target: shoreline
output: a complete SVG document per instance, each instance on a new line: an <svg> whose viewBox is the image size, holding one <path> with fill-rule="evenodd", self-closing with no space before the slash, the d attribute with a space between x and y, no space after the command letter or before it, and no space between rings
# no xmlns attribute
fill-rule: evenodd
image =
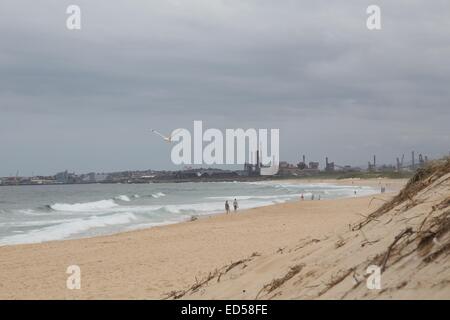
<svg viewBox="0 0 450 320"><path fill-rule="evenodd" d="M362 187L369 187L374 188L384 186L386 187L386 192L396 192L406 183L407 179L391 179L387 178L369 179L349 178L351 179L342 179L338 180L334 179L297 179L289 180L289 184L293 185L298 184L314 185L323 184L328 185L355 186L355 188ZM182 223L194 221L198 219L203 219L218 215L225 214L224 210L219 212L205 213L204 214L192 213L189 217L174 221L156 222L152 225L154 223L148 223L148 226L131 225L124 229L108 233L104 233L91 235L78 236L68 236L64 238L51 240L8 244L0 244L0 247L33 244L40 244L49 242L60 241L79 240L84 239L95 238L105 236L111 236L123 233L152 229L156 227L162 227ZM237 210L242 213L247 210L261 208L276 205L276 203L271 204L266 204L250 208ZM355 196L349 194L349 196L332 199L321 199L321 201L354 198ZM280 203L289 203L299 201L296 199L291 199ZM275 184L282 182L279 180L268 180L265 182L271 182ZM317 200L311 200L306 197L304 201L319 201ZM361 197L359 194L355 197ZM230 213L234 213L232 209Z"/></svg>
<svg viewBox="0 0 450 320"><path fill-rule="evenodd" d="M383 201L371 201L375 195L370 196L312 201L296 201L254 208L228 214L222 213L204 216L194 221L187 221L166 225L87 238L51 241L42 243L9 245L0 247L0 299L160 299L166 297L170 291L182 289L212 270L256 253L270 253L286 246L304 237L313 237L322 238L346 229L348 225L360 219L362 215L374 210ZM69 265L78 265L82 273L82 290L70 290L66 288L67 275L66 270ZM391 197L394 193L390 192L376 197L383 199Z"/></svg>

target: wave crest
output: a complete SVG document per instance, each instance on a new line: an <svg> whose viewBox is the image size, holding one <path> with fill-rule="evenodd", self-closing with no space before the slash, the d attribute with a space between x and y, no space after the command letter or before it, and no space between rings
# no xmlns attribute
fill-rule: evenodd
<svg viewBox="0 0 450 320"><path fill-rule="evenodd" d="M121 195L117 196L113 199L122 201L126 202L130 202L131 201L130 197L129 197L126 195Z"/></svg>
<svg viewBox="0 0 450 320"><path fill-rule="evenodd" d="M7 237L0 240L0 245L8 245L22 243L36 243L48 241L65 239L72 235L88 231L89 229L115 225L127 224L138 218L132 213L127 212L123 213L104 216L93 216L83 219L75 219L60 223L55 225L34 230L26 234L19 234Z"/></svg>
<svg viewBox="0 0 450 320"><path fill-rule="evenodd" d="M166 196L164 193L160 192L156 193L155 193L151 195L153 198L158 198Z"/></svg>
<svg viewBox="0 0 450 320"><path fill-rule="evenodd" d="M102 210L113 208L119 205L113 201L115 200L110 199L108 200L102 200L93 202L79 203L71 204L61 203L57 203L50 206L50 208L56 211L82 212L86 212Z"/></svg>

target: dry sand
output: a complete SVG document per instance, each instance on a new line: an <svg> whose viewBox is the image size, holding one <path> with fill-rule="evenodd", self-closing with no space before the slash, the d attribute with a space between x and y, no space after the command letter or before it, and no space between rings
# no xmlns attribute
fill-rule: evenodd
<svg viewBox="0 0 450 320"><path fill-rule="evenodd" d="M301 256L283 255L287 251L293 252L293 248L312 241L319 253L328 259L325 264L316 267L322 270L337 268L334 264L342 263L341 270L350 259L351 252L339 253L328 245L322 247L316 242L338 237L349 230L349 224L356 223L396 193L392 192L381 196L317 201L301 201L242 211L237 214L212 216L194 221L107 236L85 239L49 242L40 244L7 246L0 247L0 299L156 299L165 298L169 292L185 293L185 297L196 298L247 298L254 299L265 283L289 269L296 259L300 265ZM253 255L249 263L240 264L238 268L233 268L218 282L208 283L190 292L185 290L218 270ZM69 265L78 265L81 269L81 290L66 289L66 270ZM390 191L398 189L405 181L383 179ZM277 294L281 298L303 298L309 296L296 294ZM362 185L378 185L379 180L353 182ZM326 298L341 298L341 292L321 295ZM263 294L263 298L270 298L275 292ZM243 273L247 264L251 272ZM361 243L362 236L359 236L357 246ZM442 274L448 275L449 267ZM347 180L339 183L349 184ZM241 276L241 280L233 281Z"/></svg>

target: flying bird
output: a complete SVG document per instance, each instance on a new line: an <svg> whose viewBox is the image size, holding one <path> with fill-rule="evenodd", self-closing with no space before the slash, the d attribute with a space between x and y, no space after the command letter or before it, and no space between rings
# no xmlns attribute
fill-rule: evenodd
<svg viewBox="0 0 450 320"><path fill-rule="evenodd" d="M174 131L168 136L166 136L157 131L153 129L152 128L152 132L157 135L164 139L167 143L172 143L172 138L182 129L178 129Z"/></svg>

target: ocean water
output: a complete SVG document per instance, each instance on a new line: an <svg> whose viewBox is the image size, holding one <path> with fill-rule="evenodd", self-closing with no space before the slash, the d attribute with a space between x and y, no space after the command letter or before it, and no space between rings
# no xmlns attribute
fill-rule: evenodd
<svg viewBox="0 0 450 320"><path fill-rule="evenodd" d="M306 200L310 200L312 194L323 199L350 197L357 191L357 196L371 195L379 191L368 187L344 186L329 184L299 184L275 181L265 182L220 182L141 184L132 185L124 184L59 185L53 186L18 186L0 187L0 245L31 243L96 236L185 221L194 215L204 215L224 212L224 203L227 199L232 202L235 197L238 201L240 209L251 208L297 200L302 193Z"/></svg>

